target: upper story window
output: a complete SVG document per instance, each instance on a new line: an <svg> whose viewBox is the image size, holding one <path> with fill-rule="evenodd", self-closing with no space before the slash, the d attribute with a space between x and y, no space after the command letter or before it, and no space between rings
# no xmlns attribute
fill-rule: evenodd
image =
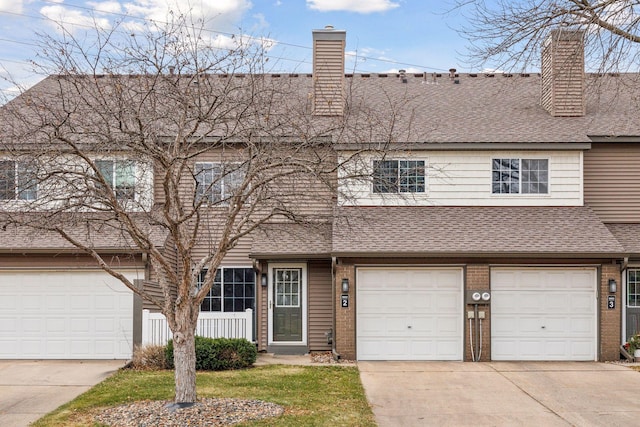
<svg viewBox="0 0 640 427"><path fill-rule="evenodd" d="M494 158L492 161L492 194L548 194L549 180L549 176L548 159Z"/></svg>
<svg viewBox="0 0 640 427"><path fill-rule="evenodd" d="M96 160L96 166L109 186L115 191L116 198L121 200L134 199L135 195L136 169L134 160Z"/></svg>
<svg viewBox="0 0 640 427"><path fill-rule="evenodd" d="M8 160L2 160L0 163L0 200L35 200L37 197L37 190L38 188L36 176L36 169L34 164L27 162Z"/></svg>
<svg viewBox="0 0 640 427"><path fill-rule="evenodd" d="M426 186L426 172L424 160L373 160L373 193L424 193Z"/></svg>
<svg viewBox="0 0 640 427"><path fill-rule="evenodd" d="M197 201L205 201L211 203L217 203L228 199L233 196L234 192L241 186L244 179L244 173L238 168L238 164L234 165L234 170L230 171L224 171L224 164L207 162L209 163L195 163L196 197Z"/></svg>

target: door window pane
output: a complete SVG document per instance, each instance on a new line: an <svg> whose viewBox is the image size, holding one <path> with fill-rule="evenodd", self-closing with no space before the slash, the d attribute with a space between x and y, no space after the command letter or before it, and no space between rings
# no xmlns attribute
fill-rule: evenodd
<svg viewBox="0 0 640 427"><path fill-rule="evenodd" d="M627 272L627 303L628 307L640 307L640 269L629 269Z"/></svg>
<svg viewBox="0 0 640 427"><path fill-rule="evenodd" d="M276 288L276 306L281 307L300 307L301 269L276 269L274 276L276 283L275 290Z"/></svg>

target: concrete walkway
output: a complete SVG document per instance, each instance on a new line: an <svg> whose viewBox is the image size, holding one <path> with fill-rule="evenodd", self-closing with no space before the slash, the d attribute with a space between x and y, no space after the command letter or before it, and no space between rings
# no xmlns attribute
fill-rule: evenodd
<svg viewBox="0 0 640 427"><path fill-rule="evenodd" d="M0 360L0 427L24 427L94 386L123 366L125 361L112 360L108 361L54 361Z"/></svg>
<svg viewBox="0 0 640 427"><path fill-rule="evenodd" d="M625 366L586 362L520 362L472 363L450 362L359 362L360 375L368 398L380 427L403 426L621 426L640 425L640 374Z"/></svg>

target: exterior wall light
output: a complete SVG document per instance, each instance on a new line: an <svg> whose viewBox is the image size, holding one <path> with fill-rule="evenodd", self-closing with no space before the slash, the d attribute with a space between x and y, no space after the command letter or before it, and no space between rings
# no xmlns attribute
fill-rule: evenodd
<svg viewBox="0 0 640 427"><path fill-rule="evenodd" d="M261 285L262 287L266 287L268 284L268 277L266 273L262 273L261 276Z"/></svg>
<svg viewBox="0 0 640 427"><path fill-rule="evenodd" d="M349 279L347 278L343 278L341 283L342 293L348 293L349 291Z"/></svg>
<svg viewBox="0 0 640 427"><path fill-rule="evenodd" d="M608 284L610 293L616 293L617 291L617 283L615 279L609 279Z"/></svg>

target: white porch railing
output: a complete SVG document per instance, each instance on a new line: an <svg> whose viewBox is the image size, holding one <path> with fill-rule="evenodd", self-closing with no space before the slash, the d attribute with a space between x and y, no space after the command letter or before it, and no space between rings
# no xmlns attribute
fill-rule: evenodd
<svg viewBox="0 0 640 427"><path fill-rule="evenodd" d="M214 338L245 338L252 343L253 339L253 313L250 308L243 312L201 312L199 315L196 330L196 335ZM152 313L148 310L143 310L142 323L142 345L162 345L166 344L168 340L172 338L172 334L168 326L165 316L160 313Z"/></svg>

